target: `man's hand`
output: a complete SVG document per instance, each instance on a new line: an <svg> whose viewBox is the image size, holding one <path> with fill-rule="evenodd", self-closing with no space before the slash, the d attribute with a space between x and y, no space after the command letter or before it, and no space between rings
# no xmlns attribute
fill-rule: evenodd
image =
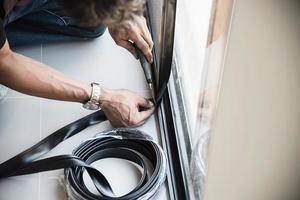
<svg viewBox="0 0 300 200"><path fill-rule="evenodd" d="M103 88L101 90L100 104L103 111L112 125L112 126L117 127L124 127L137 126L143 124L148 117L154 112L154 106L152 102L130 91L126 90L110 90Z"/></svg>
<svg viewBox="0 0 300 200"><path fill-rule="evenodd" d="M152 53L153 43L150 32L149 31L147 25L146 19L142 16L135 15L132 20L124 22L120 26L112 27L108 27L110 34L116 43L116 44L125 48L130 52L138 59L138 54L133 44L133 43L143 52L149 63L152 63L153 61Z"/></svg>

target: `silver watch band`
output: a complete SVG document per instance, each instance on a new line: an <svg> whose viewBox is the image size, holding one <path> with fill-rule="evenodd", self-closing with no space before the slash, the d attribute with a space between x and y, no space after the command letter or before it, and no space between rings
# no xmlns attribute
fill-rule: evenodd
<svg viewBox="0 0 300 200"><path fill-rule="evenodd" d="M90 101L94 103L99 103L101 92L100 84L98 83L93 82L92 84L91 82L92 89L91 98L90 96Z"/></svg>
<svg viewBox="0 0 300 200"><path fill-rule="evenodd" d="M101 88L99 83L98 83L92 82L94 83L91 83L92 90L91 93L90 100L87 102L83 104L83 106L85 109L92 110L96 110L100 109L100 103L99 103L101 92Z"/></svg>

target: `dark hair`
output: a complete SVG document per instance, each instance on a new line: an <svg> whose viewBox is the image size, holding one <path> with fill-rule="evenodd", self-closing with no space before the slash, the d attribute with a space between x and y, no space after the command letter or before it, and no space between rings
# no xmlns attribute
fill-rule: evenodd
<svg viewBox="0 0 300 200"><path fill-rule="evenodd" d="M88 26L94 26L103 25L107 26L116 25L122 22L131 18L136 13L140 13L143 11L145 0L55 0L58 4L64 11L67 14L75 20L79 25Z"/></svg>

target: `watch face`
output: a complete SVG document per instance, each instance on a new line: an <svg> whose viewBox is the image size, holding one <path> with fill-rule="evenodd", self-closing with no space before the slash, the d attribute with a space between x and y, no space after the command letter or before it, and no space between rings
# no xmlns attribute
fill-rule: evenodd
<svg viewBox="0 0 300 200"><path fill-rule="evenodd" d="M97 110L101 107L97 104L93 103L89 101L87 103L83 104L83 106L85 109L92 110Z"/></svg>

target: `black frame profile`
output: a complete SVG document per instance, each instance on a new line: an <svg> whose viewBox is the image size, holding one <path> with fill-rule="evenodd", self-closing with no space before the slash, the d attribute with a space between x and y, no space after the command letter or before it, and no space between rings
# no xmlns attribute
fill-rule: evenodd
<svg viewBox="0 0 300 200"><path fill-rule="evenodd" d="M171 73L165 70L170 70L173 62L174 39L175 29L176 7L177 0L161 0L163 4L160 32L158 33L154 33L151 21L153 17L149 11L149 4L154 3L148 0L148 22L153 36L160 37L161 44L154 44L154 52L153 73L157 83L157 88L166 88L164 94L156 94L158 95L162 95L162 101L157 113L157 119L159 124L161 141L162 146L167 155L169 171L167 176L170 199L179 200L183 200L190 199L188 189L184 177L184 173L182 168L178 143L178 139L174 122L170 98L170 92L167 86L169 77L164 76ZM160 55L156 55L158 51Z"/></svg>

